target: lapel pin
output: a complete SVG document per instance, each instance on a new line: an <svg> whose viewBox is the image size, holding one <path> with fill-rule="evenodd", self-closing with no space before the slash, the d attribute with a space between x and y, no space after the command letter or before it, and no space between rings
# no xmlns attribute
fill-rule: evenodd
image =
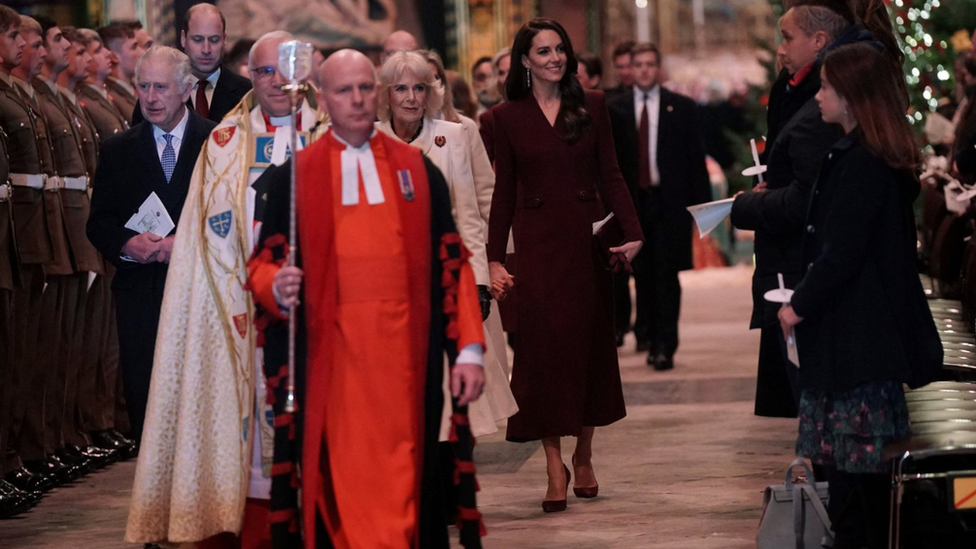
<svg viewBox="0 0 976 549"><path fill-rule="evenodd" d="M435 145L439 147L443 147L446 143L446 138L443 136L436 136L434 140Z"/></svg>

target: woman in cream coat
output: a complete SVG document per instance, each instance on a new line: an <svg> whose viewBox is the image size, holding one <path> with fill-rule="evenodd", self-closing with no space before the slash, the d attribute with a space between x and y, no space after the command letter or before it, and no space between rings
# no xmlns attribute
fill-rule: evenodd
<svg viewBox="0 0 976 549"><path fill-rule="evenodd" d="M486 251L487 219L482 214L472 166L472 157L466 128L458 123L435 119L444 104L445 92L425 58L418 53L401 51L390 56L379 71L379 116L378 129L418 148L440 169L448 183L457 228L465 245L473 254L470 259L485 311L490 307L489 282ZM468 407L472 431L475 437L497 432L496 422L511 416L518 410L509 386L506 349L497 312L487 318L485 324L486 349L485 358L486 381L484 395ZM450 398L446 400L440 439L446 441L449 427Z"/></svg>

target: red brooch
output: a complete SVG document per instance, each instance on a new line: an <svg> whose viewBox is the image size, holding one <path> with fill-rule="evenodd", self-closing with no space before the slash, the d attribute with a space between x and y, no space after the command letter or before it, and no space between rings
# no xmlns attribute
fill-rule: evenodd
<svg viewBox="0 0 976 549"><path fill-rule="evenodd" d="M443 147L446 143L446 138L443 136L436 136L434 140L435 145L439 147Z"/></svg>

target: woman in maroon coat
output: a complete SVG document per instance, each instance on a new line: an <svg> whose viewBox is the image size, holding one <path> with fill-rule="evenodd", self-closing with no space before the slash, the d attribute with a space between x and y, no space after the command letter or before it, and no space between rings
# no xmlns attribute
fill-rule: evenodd
<svg viewBox="0 0 976 549"><path fill-rule="evenodd" d="M516 442L542 439L546 454L549 483L543 509L548 512L565 510L570 473L561 461L560 436L578 436L573 462L576 475L575 494L580 497L595 497L598 488L591 462L591 446L594 427L608 425L624 417L625 411L615 345L611 276L593 242L591 224L605 217L604 202L610 207L623 229L626 243L610 250L629 263L641 248L643 238L631 199L617 164L603 92L584 92L575 77L577 63L568 35L558 22L537 18L520 28L512 48L513 71L506 83L509 101L493 108L496 176L490 220L488 249L493 291L500 301L511 287L518 285L518 332L511 388L521 410L509 419L507 439ZM512 228L519 259L516 271L509 274L504 265L509 230Z"/></svg>

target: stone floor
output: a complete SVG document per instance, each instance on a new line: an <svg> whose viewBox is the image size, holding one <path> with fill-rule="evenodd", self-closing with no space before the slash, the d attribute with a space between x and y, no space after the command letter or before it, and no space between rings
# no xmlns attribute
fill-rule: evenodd
<svg viewBox="0 0 976 549"><path fill-rule="evenodd" d="M483 543L487 549L539 549L556 548L605 549L663 548L672 549L734 549L754 547L763 487L782 481L782 471L792 458L795 421L758 418L752 415L758 334L748 331L751 269L739 267L682 274L684 296L681 331L682 342L673 372L657 373L644 365L644 356L635 354L630 338L619 354L628 412L627 418L596 433L594 462L600 485L600 496L590 501L571 497L566 513L543 515L540 504L546 490L545 461L539 444L508 444L501 432L481 439L477 451L482 491L478 499L489 532ZM0 522L0 548L32 548L107 549L136 547L121 542L134 463L124 463L49 495L39 507L21 517ZM567 463L574 443L568 438L563 445Z"/></svg>

